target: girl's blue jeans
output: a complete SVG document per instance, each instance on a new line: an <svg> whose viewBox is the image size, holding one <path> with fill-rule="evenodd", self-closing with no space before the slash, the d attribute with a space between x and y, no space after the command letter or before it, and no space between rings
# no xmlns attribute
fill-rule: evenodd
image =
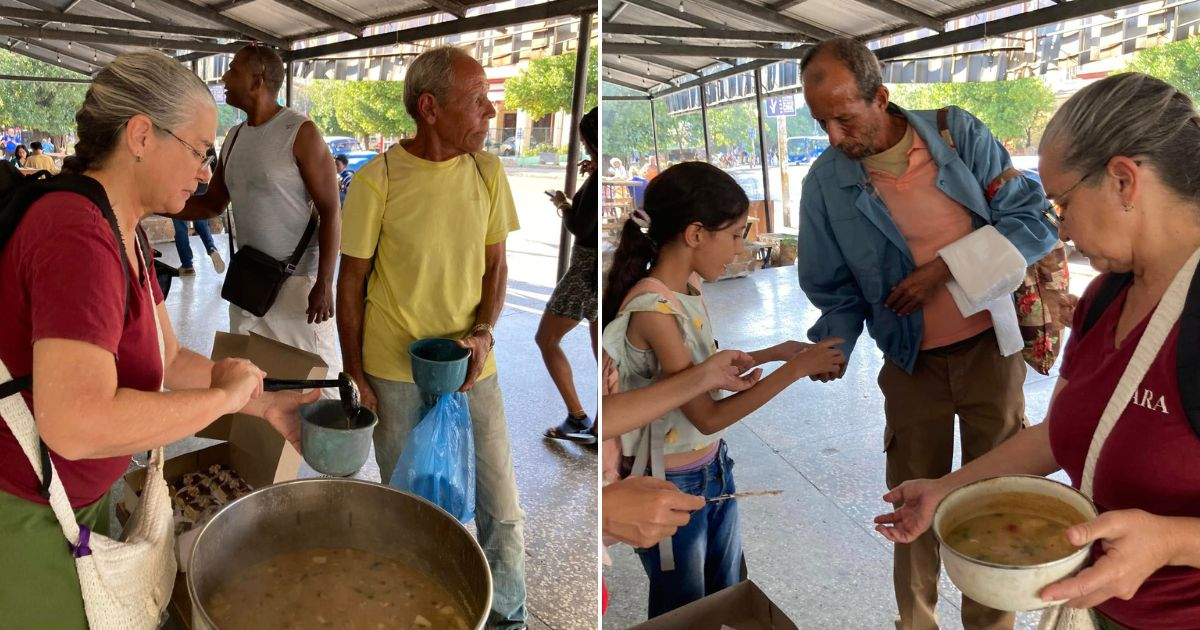
<svg viewBox="0 0 1200 630"><path fill-rule="evenodd" d="M660 567L658 546L637 550L649 580L649 618L656 617L744 580L745 573L736 499L711 502L692 515L688 524L678 530L670 540L674 550L675 570L663 572ZM722 440L716 458L704 467L691 471L667 474L665 478L687 494L711 497L734 493L736 489L733 476L734 461L728 457L726 444Z"/></svg>

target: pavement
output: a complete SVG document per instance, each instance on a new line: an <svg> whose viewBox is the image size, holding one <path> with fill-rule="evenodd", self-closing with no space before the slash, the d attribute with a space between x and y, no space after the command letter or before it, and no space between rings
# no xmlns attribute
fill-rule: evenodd
<svg viewBox="0 0 1200 630"><path fill-rule="evenodd" d="M541 433L565 417L565 408L544 367L533 337L556 280L560 220L542 190L563 188L564 171L545 168L513 169L510 179L522 228L508 239L509 284L505 306L496 328L496 352L520 496L526 514L525 531L529 625L530 629L583 630L596 628L598 589L596 564L597 498L597 453L595 447L546 440ZM216 274L198 237L191 237L197 275L174 279L166 305L181 345L207 356L211 351L215 330L228 330L227 304L219 298L223 275ZM565 337L562 345L574 369L576 385L589 413L594 416L598 400L595 362L586 325L581 325ZM168 457L211 445L209 440L190 438L169 446ZM156 244L168 264L178 266L178 255L169 241ZM381 477L372 457L356 477L376 481ZM215 241L225 260L229 260L226 237L218 235ZM305 465L300 477L320 476Z"/></svg>
<svg viewBox="0 0 1200 630"><path fill-rule="evenodd" d="M844 378L828 385L801 379L754 414L730 427L725 435L731 457L737 461L737 483L740 491L783 489L782 495L743 499L739 505L741 528L749 575L799 628L832 629L892 629L896 611L891 580L892 544L873 530L872 518L890 509L884 502L883 399L875 380L884 358L866 335L859 341ZM799 289L795 266L755 271L750 276L704 285L706 300L720 347L756 350L789 339L807 340L806 332L820 314ZM608 548L615 564L602 570L611 600L602 625L606 629L626 628L646 620L647 582L641 565L630 547L621 545ZM1026 408L1030 422L1039 423L1046 413L1057 372L1045 377L1030 370L1025 383ZM959 592L942 573L938 611L943 630L960 630ZM1078 255L1071 259L1072 292L1080 295L1095 273ZM1017 628L1036 629L1039 613L1021 613Z"/></svg>

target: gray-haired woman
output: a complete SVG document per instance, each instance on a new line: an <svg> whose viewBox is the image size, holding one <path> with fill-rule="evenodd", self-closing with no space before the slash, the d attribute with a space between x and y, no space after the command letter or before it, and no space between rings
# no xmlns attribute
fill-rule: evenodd
<svg viewBox="0 0 1200 630"><path fill-rule="evenodd" d="M1177 273L1200 246L1200 180L1194 162L1200 151L1200 116L1187 96L1160 80L1141 74L1118 74L1093 84L1073 96L1050 121L1040 146L1040 172L1047 194L1061 214L1061 238L1070 239L1101 273L1075 307L1074 326L1045 422L1024 430L988 454L942 479L909 481L883 497L901 508L876 518L877 529L891 541L906 543L928 529L936 503L950 490L971 481L1002 474L1049 474L1062 468L1079 488L1085 460L1102 414L1147 327L1148 320ZM1067 599L1070 607L1091 608L1100 628L1179 629L1200 627L1200 432L1192 429L1180 393L1198 384L1178 380L1176 364L1180 325L1176 323L1107 437L1094 470L1093 498L1102 515L1066 531L1070 542L1079 546L1095 540L1094 563L1077 575L1046 587L1041 594L1045 600ZM1100 298L1100 288L1119 278L1127 283L1110 301Z"/></svg>
<svg viewBox="0 0 1200 630"><path fill-rule="evenodd" d="M120 56L97 74L76 117L78 138L75 160L64 167L100 184L115 214L116 231L88 197L71 192L49 193L33 204L0 254L0 358L14 376L32 375L32 391L22 391L80 523L104 535L108 529L108 490L126 470L132 454L190 436L222 414L238 411L263 417L295 444L299 435L297 407L320 394L315 391L306 396L262 393L263 372L246 360L211 361L178 346L149 263L142 255L135 232L140 219L154 212L178 212L199 184L208 181L210 164L204 153L214 142L216 113L212 96L199 78L175 61L159 53L141 52ZM74 562L57 521L41 495L39 481L6 422L0 425L0 626L18 628L83 628L87 625ZM162 326L164 358L160 359L155 313ZM130 271L127 285L121 257L127 259Z"/></svg>

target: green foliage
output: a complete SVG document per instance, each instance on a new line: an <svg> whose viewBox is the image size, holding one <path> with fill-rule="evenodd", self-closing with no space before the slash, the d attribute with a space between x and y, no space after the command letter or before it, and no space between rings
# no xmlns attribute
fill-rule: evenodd
<svg viewBox="0 0 1200 630"><path fill-rule="evenodd" d="M1188 39L1138 51L1124 70L1144 73L1166 81L1196 101L1200 100L1200 37L1193 37Z"/></svg>
<svg viewBox="0 0 1200 630"><path fill-rule="evenodd" d="M60 135L73 132L75 128L74 116L81 105L88 85L22 81L6 81L4 90L0 94L0 125L6 127L15 126ZM7 51L0 51L0 74L72 78L86 78L79 74Z"/></svg>
<svg viewBox="0 0 1200 630"><path fill-rule="evenodd" d="M627 163L634 152L644 155L653 153L653 133L649 101L605 101L602 110L601 133L604 157L602 163L607 164L610 157L617 157Z"/></svg>
<svg viewBox="0 0 1200 630"><path fill-rule="evenodd" d="M316 80L305 90L305 96L311 103L309 114L324 135L350 135L362 138L375 134L392 137L412 135L416 130L416 124L403 108L403 81L366 81Z"/></svg>
<svg viewBox="0 0 1200 630"><path fill-rule="evenodd" d="M574 92L573 88L576 60L576 52L572 52L534 60L518 75L505 82L505 109L522 109L534 120L559 111L570 111ZM597 106L598 52L594 46L589 51L585 111Z"/></svg>
<svg viewBox="0 0 1200 630"><path fill-rule="evenodd" d="M728 151L741 147L753 154L758 154L757 137L757 109L752 99L731 104L719 105L708 109L708 124L710 145L714 154Z"/></svg>
<svg viewBox="0 0 1200 630"><path fill-rule="evenodd" d="M948 83L898 85L891 91L891 101L909 109L935 109L950 105L955 105L973 114L985 123L998 139L1014 148L1032 146L1036 135L1044 126L1055 109L1054 94L1040 77L1031 77L1026 79L986 82Z"/></svg>

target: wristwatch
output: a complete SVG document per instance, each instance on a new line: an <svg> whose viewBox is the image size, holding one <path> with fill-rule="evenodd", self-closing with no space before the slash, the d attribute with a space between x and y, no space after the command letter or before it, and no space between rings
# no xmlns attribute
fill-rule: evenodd
<svg viewBox="0 0 1200 630"><path fill-rule="evenodd" d="M486 323L477 323L466 336L469 337L473 336L480 331L486 331L489 336L489 351L494 348L496 339L493 325Z"/></svg>

